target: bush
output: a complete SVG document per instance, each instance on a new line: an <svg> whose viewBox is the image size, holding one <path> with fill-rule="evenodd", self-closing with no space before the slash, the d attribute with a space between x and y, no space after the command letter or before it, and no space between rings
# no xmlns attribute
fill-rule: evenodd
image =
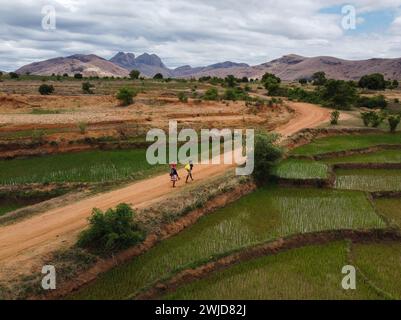
<svg viewBox="0 0 401 320"><path fill-rule="evenodd" d="M377 113L377 112L372 111L370 112L362 112L361 115L364 125L367 126L371 125L373 127L377 128L383 122L386 117L385 114L381 113Z"/></svg>
<svg viewBox="0 0 401 320"><path fill-rule="evenodd" d="M365 126L368 127L370 125L371 113L372 112L362 112L361 115L361 117Z"/></svg>
<svg viewBox="0 0 401 320"><path fill-rule="evenodd" d="M228 75L225 79L226 80L224 80L227 86L231 88L234 88L235 87L237 83L237 79L232 75Z"/></svg>
<svg viewBox="0 0 401 320"><path fill-rule="evenodd" d="M94 85L88 82L84 82L83 84L82 82L82 89L83 93L88 94L92 94L94 93L92 89L94 86Z"/></svg>
<svg viewBox="0 0 401 320"><path fill-rule="evenodd" d="M180 102L186 103L188 102L188 98L185 92L179 92L177 95L178 98Z"/></svg>
<svg viewBox="0 0 401 320"><path fill-rule="evenodd" d="M77 74L74 74L74 78L77 79L83 79L83 75L79 73L75 73Z"/></svg>
<svg viewBox="0 0 401 320"><path fill-rule="evenodd" d="M321 93L321 97L326 105L337 109L346 110L350 110L352 106L356 101L358 97L356 89L353 85L345 81L341 80L327 80L322 88Z"/></svg>
<svg viewBox="0 0 401 320"><path fill-rule="evenodd" d="M301 88L290 88L288 91L287 95L289 99L290 100L294 101L298 101L316 104L321 104L322 102L320 95L318 91L307 91Z"/></svg>
<svg viewBox="0 0 401 320"><path fill-rule="evenodd" d="M266 183L271 175L272 169L278 162L283 156L283 152L281 148L275 144L278 140L278 135L257 134L255 138L255 151L254 149L255 165L253 175L254 178L257 183L260 184Z"/></svg>
<svg viewBox="0 0 401 320"><path fill-rule="evenodd" d="M53 85L42 84L39 88L38 90L41 95L49 95L53 93L54 92L54 88Z"/></svg>
<svg viewBox="0 0 401 320"><path fill-rule="evenodd" d="M80 131L81 134L85 134L86 133L87 125L89 125L85 122L80 122L79 124L78 122L78 127Z"/></svg>
<svg viewBox="0 0 401 320"><path fill-rule="evenodd" d="M316 86L320 86L324 85L327 81L325 72L321 71L314 73L311 78L312 82L312 84Z"/></svg>
<svg viewBox="0 0 401 320"><path fill-rule="evenodd" d="M390 128L390 132L394 133L396 130L401 120L401 115L392 115L388 117L388 121Z"/></svg>
<svg viewBox="0 0 401 320"><path fill-rule="evenodd" d="M126 204L119 204L115 210L111 209L107 210L104 214L100 209L93 209L93 213L89 220L90 225L88 229L83 231L79 236L77 244L80 247L90 249L100 253L110 253L125 249L138 243L143 241L145 235L143 231L142 232L134 221L134 213L131 207Z"/></svg>
<svg viewBox="0 0 401 320"><path fill-rule="evenodd" d="M205 93L203 97L204 100L209 100L214 101L219 99L219 94L217 89L215 88L209 88Z"/></svg>
<svg viewBox="0 0 401 320"><path fill-rule="evenodd" d="M331 115L331 124L333 125L337 125L338 123L338 121L340 116L340 112L337 110L336 110L332 112Z"/></svg>
<svg viewBox="0 0 401 320"><path fill-rule="evenodd" d="M133 99L136 95L137 94L133 89L129 88L121 88L118 92L116 97L119 101L120 99L121 105L126 106L133 104Z"/></svg>
<svg viewBox="0 0 401 320"><path fill-rule="evenodd" d="M385 90L386 84L386 82L383 75L378 73L367 75L366 75L362 77L359 81L358 85L360 88L364 88L372 90Z"/></svg>
<svg viewBox="0 0 401 320"><path fill-rule="evenodd" d="M162 80L164 78L162 74L161 73L157 73L153 78L153 79L158 80Z"/></svg>
<svg viewBox="0 0 401 320"><path fill-rule="evenodd" d="M18 79L19 77L19 75L18 74L14 72L10 72L9 75L10 78L13 79Z"/></svg>
<svg viewBox="0 0 401 320"><path fill-rule="evenodd" d="M129 75L131 79L135 80L138 79L139 79L140 73L140 71L136 70L132 70Z"/></svg>
<svg viewBox="0 0 401 320"><path fill-rule="evenodd" d="M357 106L359 107L363 107L373 109L377 108L384 109L387 107L387 102L384 96L383 95L379 95L371 98L367 97L362 97L358 98L357 102Z"/></svg>
<svg viewBox="0 0 401 320"><path fill-rule="evenodd" d="M297 81L302 85L306 85L308 82L308 80L304 78L302 78Z"/></svg>
<svg viewBox="0 0 401 320"><path fill-rule="evenodd" d="M241 88L239 87L235 87L237 88L228 88L225 92L222 99L227 100L235 101L240 100L247 100L249 97L247 92Z"/></svg>

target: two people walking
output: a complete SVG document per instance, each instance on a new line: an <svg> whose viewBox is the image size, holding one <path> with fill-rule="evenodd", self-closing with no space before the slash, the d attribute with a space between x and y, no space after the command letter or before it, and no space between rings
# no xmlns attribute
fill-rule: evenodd
<svg viewBox="0 0 401 320"><path fill-rule="evenodd" d="M173 188L177 187L176 186L176 182L180 180L177 169L177 166L174 162L172 165L171 163L170 177L173 184ZM188 181L190 178L192 182L194 180L192 174L193 168L194 166L192 160L191 160L185 165L185 169L187 172L186 183L188 183Z"/></svg>

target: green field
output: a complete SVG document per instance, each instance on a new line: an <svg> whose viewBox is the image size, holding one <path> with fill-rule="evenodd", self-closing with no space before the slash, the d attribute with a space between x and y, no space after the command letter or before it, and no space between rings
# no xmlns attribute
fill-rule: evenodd
<svg viewBox="0 0 401 320"><path fill-rule="evenodd" d="M328 179L328 167L326 164L318 162L311 160L302 160L298 159L288 158L277 165L273 172L274 175L280 178L291 179Z"/></svg>
<svg viewBox="0 0 401 320"><path fill-rule="evenodd" d="M223 271L212 274L204 279L193 282L180 288L175 292L162 298L183 300L216 299L298 299L377 299L381 298L371 288L362 282L358 283L357 290L342 290L341 283L344 275L340 272L347 263L347 245L344 241L323 246L310 246L256 259L236 265Z"/></svg>
<svg viewBox="0 0 401 320"><path fill-rule="evenodd" d="M327 164L350 163L401 163L401 150L384 150L386 151L381 151L373 153L362 154L358 154L350 156L341 157L337 157L323 160L323 162Z"/></svg>
<svg viewBox="0 0 401 320"><path fill-rule="evenodd" d="M152 166L147 163L146 158L146 150L137 150L89 151L74 153L53 155L23 159L4 160L0 160L0 184L5 185L32 183L73 182L104 182L142 179L155 172L159 172L165 169L167 173L169 169L164 166Z"/></svg>
<svg viewBox="0 0 401 320"><path fill-rule="evenodd" d="M320 138L315 140L309 144L294 149L291 153L295 155L300 155L309 156L327 153L332 152L364 148L371 147L377 145L383 144L394 145L401 145L401 133L399 132L395 134L377 134L355 135L331 136L333 137Z"/></svg>
<svg viewBox="0 0 401 320"><path fill-rule="evenodd" d="M5 202L7 203L0 203L0 216L1 216L9 212L16 210L25 206L25 204L9 202Z"/></svg>
<svg viewBox="0 0 401 320"><path fill-rule="evenodd" d="M386 227L384 223L376 214L373 208L363 193L338 190L315 189L279 188L272 187L261 189L210 215L201 218L196 224L177 235L161 242L157 246L126 264L120 266L100 276L98 280L84 288L72 297L76 299L117 299L126 298L137 293L142 289L183 269L204 263L216 257L250 246L293 234L336 229L365 229Z"/></svg>
<svg viewBox="0 0 401 320"><path fill-rule="evenodd" d="M353 256L356 264L367 278L377 287L389 295L390 298L401 299L401 243L396 243L382 242L384 243L366 244L361 244L353 245Z"/></svg>
<svg viewBox="0 0 401 320"><path fill-rule="evenodd" d="M371 192L380 191L401 191L401 170L375 169L339 169L335 171L336 175L336 188L340 189L355 190L359 190Z"/></svg>
<svg viewBox="0 0 401 320"><path fill-rule="evenodd" d="M377 209L380 213L381 214L387 218L394 224L401 228L401 198L382 198L378 199L375 199L375 205Z"/></svg>

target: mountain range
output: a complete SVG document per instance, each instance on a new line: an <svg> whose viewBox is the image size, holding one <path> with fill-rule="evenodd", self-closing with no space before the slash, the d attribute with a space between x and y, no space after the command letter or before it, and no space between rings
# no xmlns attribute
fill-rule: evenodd
<svg viewBox="0 0 401 320"><path fill-rule="evenodd" d="M317 57L304 57L299 55L291 54L259 65L253 66L243 63L237 63L229 61L218 63L203 67L192 67L187 65L173 69L168 68L157 55L145 53L137 57L132 53L119 52L109 60L100 57L93 54L87 55L78 54L66 57L62 57L31 63L15 71L20 74L49 75L66 73L70 75L81 73L85 76L108 76L123 77L128 76L130 71L134 69L140 71L142 76L151 77L160 72L164 77L185 78L198 78L204 76L211 76L224 77L231 74L237 77L260 78L266 72L272 73L284 80L292 81L304 78L310 78L316 71L324 71L329 78L349 80L356 80L366 74L375 73L383 73L387 79L401 79L401 58L391 59L347 60L332 57L321 56Z"/></svg>

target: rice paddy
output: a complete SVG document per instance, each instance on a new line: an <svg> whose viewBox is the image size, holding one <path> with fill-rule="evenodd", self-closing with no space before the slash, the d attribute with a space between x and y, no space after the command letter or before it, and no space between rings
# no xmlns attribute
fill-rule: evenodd
<svg viewBox="0 0 401 320"><path fill-rule="evenodd" d="M279 178L292 179L328 179L328 167L326 164L311 160L304 160L289 158L280 163L274 170L273 174Z"/></svg>
<svg viewBox="0 0 401 320"><path fill-rule="evenodd" d="M394 134L376 134L354 135L348 135L334 136L316 139L309 144L294 149L291 153L295 155L303 155L308 156L322 154L332 152L341 151L371 147L377 145L401 145L401 133L396 133Z"/></svg>
<svg viewBox="0 0 401 320"><path fill-rule="evenodd" d="M347 163L401 163L401 149L399 150L388 150L376 152L375 153L359 154L350 156L330 158L331 159L324 159L324 163L328 164Z"/></svg>
<svg viewBox="0 0 401 320"><path fill-rule="evenodd" d="M90 151L75 153L52 155L40 157L35 157L24 159L0 160L0 184L5 185L11 185L32 183L73 182L103 182L133 180L141 179L155 172L165 169L163 166L150 166L146 160L146 150L138 149L134 150Z"/></svg>
<svg viewBox="0 0 401 320"><path fill-rule="evenodd" d="M205 279L199 280L179 288L176 292L169 294L162 298L183 300L218 299L300 299L376 299L380 298L371 288L361 281L358 284L357 290L342 290L341 283L344 275L340 272L347 263L347 245L344 241L323 246L315 245L291 250L274 255L264 257L241 263L223 271L212 274Z"/></svg>
<svg viewBox="0 0 401 320"><path fill-rule="evenodd" d="M100 276L98 280L84 288L72 297L76 299L121 299L134 296L142 289L183 269L200 264L218 257L250 246L293 234L338 229L368 229L385 227L385 223L377 215L364 193L352 191L317 189L278 188L270 187L261 189L210 215L201 218L196 224L173 237L163 241L152 249L128 263L120 266Z"/></svg>
<svg viewBox="0 0 401 320"><path fill-rule="evenodd" d="M335 187L339 189L355 190L359 190L371 192L384 191L401 191L401 170L373 169L340 169L336 171L336 180Z"/></svg>
<svg viewBox="0 0 401 320"><path fill-rule="evenodd" d="M379 199L375 199L375 205L377 209L380 213L391 221L391 223L401 228L401 198L381 198Z"/></svg>

